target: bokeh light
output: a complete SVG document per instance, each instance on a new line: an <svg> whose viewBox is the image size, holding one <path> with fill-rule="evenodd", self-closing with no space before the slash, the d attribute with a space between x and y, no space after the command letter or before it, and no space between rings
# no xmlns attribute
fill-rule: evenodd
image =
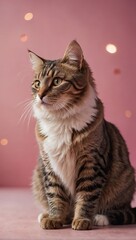
<svg viewBox="0 0 136 240"><path fill-rule="evenodd" d="M30 13L26 13L24 17L25 20L28 21L32 20L33 16L33 13L29 12Z"/></svg>
<svg viewBox="0 0 136 240"><path fill-rule="evenodd" d="M20 37L20 39L22 42L26 42L28 40L28 36L26 34L22 34Z"/></svg>
<svg viewBox="0 0 136 240"><path fill-rule="evenodd" d="M127 118L131 118L132 116L132 112L130 110L126 110L125 113L125 117Z"/></svg>
<svg viewBox="0 0 136 240"><path fill-rule="evenodd" d="M1 139L0 144L4 146L8 144L8 140L6 138L2 138L4 139Z"/></svg>
<svg viewBox="0 0 136 240"><path fill-rule="evenodd" d="M121 69L117 68L115 68L113 72L114 72L115 75L117 75L121 74Z"/></svg>
<svg viewBox="0 0 136 240"><path fill-rule="evenodd" d="M113 44L107 44L106 47L106 51L112 54L116 53L117 51L117 47Z"/></svg>

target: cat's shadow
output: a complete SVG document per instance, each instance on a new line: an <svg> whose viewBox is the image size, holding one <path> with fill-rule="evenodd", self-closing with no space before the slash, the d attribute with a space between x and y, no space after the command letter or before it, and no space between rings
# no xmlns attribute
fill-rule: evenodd
<svg viewBox="0 0 136 240"><path fill-rule="evenodd" d="M108 229L106 230L111 229L131 229L136 228L136 224L131 224L127 225L116 225L102 226L93 226L92 230L102 230L103 229L105 230ZM71 228L71 224L66 224L68 225L64 225L63 228L64 229L70 229ZM90 231L88 230L82 230L85 231Z"/></svg>

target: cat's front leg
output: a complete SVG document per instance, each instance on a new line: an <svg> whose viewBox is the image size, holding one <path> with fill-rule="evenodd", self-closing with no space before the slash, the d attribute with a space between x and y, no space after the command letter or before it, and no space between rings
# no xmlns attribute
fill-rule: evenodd
<svg viewBox="0 0 136 240"><path fill-rule="evenodd" d="M72 228L75 230L85 230L92 229L93 221L92 222L93 217L93 213L90 210L91 206L90 201L91 203L91 197L89 195L81 193L79 193L76 198L75 209L74 218L72 222Z"/></svg>
<svg viewBox="0 0 136 240"><path fill-rule="evenodd" d="M47 199L48 197L49 207L49 213L44 215L44 213L40 221L40 226L44 229L57 229L62 227L65 222L66 216L66 214L69 208L69 206L67 202L67 200L61 199L64 197L56 193L49 193Z"/></svg>
<svg viewBox="0 0 136 240"><path fill-rule="evenodd" d="M45 190L48 203L48 214L44 216L44 214L40 222L40 226L44 229L57 229L62 227L65 222L66 218L68 214L69 206L69 196L68 196L64 187L61 183L58 177L52 172L48 172L47 174L46 172Z"/></svg>
<svg viewBox="0 0 136 240"><path fill-rule="evenodd" d="M100 166L96 164L93 164L93 161L87 161L85 160L82 164L82 165L79 170L78 175L76 182L76 196L75 207L74 218L72 224L72 228L75 230L84 230L91 229L93 225L94 217L97 211L97 207L98 201L102 191L103 186L105 182L104 178L105 174L101 172Z"/></svg>

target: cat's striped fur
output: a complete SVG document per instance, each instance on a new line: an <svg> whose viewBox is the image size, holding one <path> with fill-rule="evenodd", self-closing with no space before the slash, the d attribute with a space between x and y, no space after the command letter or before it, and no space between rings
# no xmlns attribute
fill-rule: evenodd
<svg viewBox="0 0 136 240"><path fill-rule="evenodd" d="M92 74L88 65L84 59L81 48L76 41L72 41L68 47L62 59L54 61L44 60L33 53L29 52L30 57L35 74L34 80L32 84L34 115L37 121L36 126L36 136L40 151L39 159L33 177L33 189L36 197L42 205L44 209L44 213L40 216L40 223L41 227L47 229L60 228L66 223L72 223L72 228L77 230L84 229L91 229L93 225L124 224L136 223L136 208L131 208L131 203L135 189L135 183L134 170L129 161L129 156L126 144L119 131L115 126L104 119L104 114L103 105L97 95L94 81Z"/></svg>

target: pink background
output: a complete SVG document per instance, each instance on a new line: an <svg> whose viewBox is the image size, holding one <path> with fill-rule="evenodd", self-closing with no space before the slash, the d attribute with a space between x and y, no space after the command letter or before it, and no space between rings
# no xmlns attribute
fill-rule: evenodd
<svg viewBox="0 0 136 240"><path fill-rule="evenodd" d="M36 0L32 1L24 0L0 0L0 103L0 141L5 138L9 141L7 145L0 144L0 186L12 186L16 187L20 186L24 187L30 185L32 172L37 160L38 150L34 134L34 118L28 123L29 116L26 120L19 120L24 111L24 101L31 99L31 92L30 88L32 77L32 72L27 53L27 48L46 58L51 59L56 59L62 57L67 45L71 40L75 39L79 42L83 49L85 57L93 70L96 81L98 93L105 106L105 115L106 119L111 121L119 127L128 145L132 164L136 167L136 129L135 125L136 121L136 0L71 0L67 1L63 0ZM114 55L109 53L104 49L108 43L112 43L116 45L118 50ZM34 16L31 21L24 20L24 15L29 12L32 12ZM27 41L22 42L20 38L23 34L27 34ZM126 117L126 110L130 113Z"/></svg>

